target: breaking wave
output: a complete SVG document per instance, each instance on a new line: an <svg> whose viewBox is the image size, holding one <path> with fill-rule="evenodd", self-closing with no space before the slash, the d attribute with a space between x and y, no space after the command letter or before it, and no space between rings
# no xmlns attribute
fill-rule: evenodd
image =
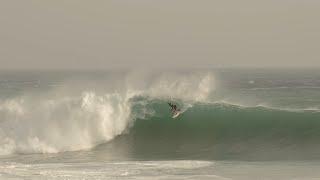
<svg viewBox="0 0 320 180"><path fill-rule="evenodd" d="M0 155L19 153L55 153L67 151L74 151L92 148L96 145L110 141L119 135L127 132L137 119L153 116L153 110L148 107L149 103L143 99L161 99L165 101L174 99L183 102L192 103L206 100L214 88L214 78L212 74L208 73L201 73L189 75L183 75L175 73L160 73L152 76L147 76L142 73L130 73L128 75L108 81L108 85L104 82L93 84L86 82L64 82L63 86L49 86L52 88L43 92L33 92L27 91L20 95L15 97L0 100Z"/></svg>
<svg viewBox="0 0 320 180"><path fill-rule="evenodd" d="M100 146L117 147L110 152L114 156L120 148L133 158L179 158L188 157L188 159L221 159L228 158L261 159L265 156L274 155L275 159L280 159L287 156L296 157L318 158L320 134L320 113L317 106L309 108L284 108L268 106L261 104L251 106L215 99L215 79L212 73L135 73L106 77L99 79L78 80L70 79L59 84L48 84L49 88L44 88L36 81L18 87L19 83L14 84L17 88L21 88L23 93L18 95L0 99L0 155L5 155L19 153L55 153L88 149L95 147L96 151ZM172 120L167 101L174 101L184 112L177 118ZM108 148L102 150L109 152Z"/></svg>

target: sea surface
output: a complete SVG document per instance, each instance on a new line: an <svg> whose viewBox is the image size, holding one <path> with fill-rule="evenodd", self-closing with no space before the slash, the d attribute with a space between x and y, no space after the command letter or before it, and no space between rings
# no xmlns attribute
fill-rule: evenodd
<svg viewBox="0 0 320 180"><path fill-rule="evenodd" d="M228 179L243 180L270 179L283 180L320 179L320 71L316 69L193 69L184 70L159 69L155 70L56 71L0 71L0 179L162 179ZM176 103L183 113L173 120L168 102Z"/></svg>

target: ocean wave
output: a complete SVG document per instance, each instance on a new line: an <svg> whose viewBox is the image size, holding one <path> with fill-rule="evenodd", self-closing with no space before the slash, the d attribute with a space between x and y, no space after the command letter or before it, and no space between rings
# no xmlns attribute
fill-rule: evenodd
<svg viewBox="0 0 320 180"><path fill-rule="evenodd" d="M85 82L81 82L80 85L71 81L60 87L56 87L49 92L25 92L20 96L2 100L0 102L0 155L16 153L55 153L67 151L74 151L92 148L96 145L110 141L120 134L126 133L134 123L136 119L142 119L154 116L154 110L150 109L148 99L161 99L166 102L169 100L178 100L182 102L196 102L206 100L213 89L214 85L214 79L211 73L205 73L185 76L173 73L159 74L153 77L138 74L130 74L122 79L118 79L116 83L111 82L105 86L101 86L99 90L95 90ZM121 82L121 88L117 85Z"/></svg>
<svg viewBox="0 0 320 180"><path fill-rule="evenodd" d="M50 91L27 91L15 96L0 100L0 155L19 153L57 153L67 151L75 151L89 149L103 143L115 143L124 140L132 152L145 157L147 152L168 151L185 154L199 152L211 156L213 151L217 147L226 147L244 149L254 146L264 147L269 143L273 147L282 147L283 144L300 145L302 140L306 144L320 140L320 121L320 111L317 107L301 108L286 108L263 104L249 105L221 100L211 101L210 96L214 95L215 87L215 79L212 73L181 74L177 73L160 73L151 75L140 73L129 73L124 77L105 82L95 82L77 81L59 82L60 86L51 87ZM167 101L174 101L183 112L178 118L172 120Z"/></svg>

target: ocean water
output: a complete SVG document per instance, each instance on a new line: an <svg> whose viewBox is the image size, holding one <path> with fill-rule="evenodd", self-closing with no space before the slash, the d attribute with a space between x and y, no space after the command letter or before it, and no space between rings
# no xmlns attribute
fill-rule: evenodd
<svg viewBox="0 0 320 180"><path fill-rule="evenodd" d="M320 138L320 71L313 69L256 69L174 70L164 70L78 71L0 71L0 179L182 179L320 179ZM178 118L172 120L168 103L174 101L183 112Z"/></svg>

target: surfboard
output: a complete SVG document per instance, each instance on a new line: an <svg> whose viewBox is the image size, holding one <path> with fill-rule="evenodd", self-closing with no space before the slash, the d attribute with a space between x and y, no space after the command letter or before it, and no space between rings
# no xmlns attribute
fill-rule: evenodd
<svg viewBox="0 0 320 180"><path fill-rule="evenodd" d="M181 111L179 110L175 111L174 110L172 117L173 118L177 118L181 113Z"/></svg>

